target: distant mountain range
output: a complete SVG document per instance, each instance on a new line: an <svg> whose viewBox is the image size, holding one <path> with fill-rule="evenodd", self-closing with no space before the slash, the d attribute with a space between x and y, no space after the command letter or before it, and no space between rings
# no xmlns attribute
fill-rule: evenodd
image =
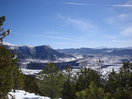
<svg viewBox="0 0 132 99"><path fill-rule="evenodd" d="M81 48L73 49L75 48L67 49L57 49L58 52L68 54L81 54L85 55L89 54L93 54L108 55L113 55L122 56L127 55L132 56L132 48L130 47L126 48Z"/></svg>
<svg viewBox="0 0 132 99"><path fill-rule="evenodd" d="M13 53L14 51L20 59L32 58L33 59L54 60L58 58L69 58L74 57L70 55L73 54L81 54L85 55L89 54L93 54L108 55L113 55L122 56L127 55L132 56L132 47L124 48L104 48L106 47L100 48L81 48L73 49L75 48L65 49L58 49L56 50L47 45L37 46L16 46L16 45L5 42L4 43L4 44L7 48L12 49Z"/></svg>
<svg viewBox="0 0 132 99"><path fill-rule="evenodd" d="M73 57L71 55L67 55L63 53L61 53L51 48L50 46L46 45L31 47L33 46L18 46L8 43L4 43L5 47L10 49L17 54L17 56L21 59L27 59L28 58L35 59L50 60L56 60L58 58L66 58Z"/></svg>

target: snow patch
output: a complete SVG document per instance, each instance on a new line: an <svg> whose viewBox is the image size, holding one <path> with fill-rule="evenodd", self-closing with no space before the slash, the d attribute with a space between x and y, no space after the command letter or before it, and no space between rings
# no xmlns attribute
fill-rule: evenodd
<svg viewBox="0 0 132 99"><path fill-rule="evenodd" d="M23 74L28 75L33 75L37 74L43 70L34 70L22 68L21 70Z"/></svg>
<svg viewBox="0 0 132 99"><path fill-rule="evenodd" d="M11 94L14 98L15 99L51 99L48 97L36 95L34 93L30 93L23 90L17 90L14 92L9 92L8 98L11 99L12 99Z"/></svg>

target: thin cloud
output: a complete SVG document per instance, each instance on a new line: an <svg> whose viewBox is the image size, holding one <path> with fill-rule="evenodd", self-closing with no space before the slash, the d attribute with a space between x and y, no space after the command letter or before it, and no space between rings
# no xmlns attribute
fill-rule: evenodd
<svg viewBox="0 0 132 99"><path fill-rule="evenodd" d="M131 15L127 14L120 14L116 17L122 20L125 20L131 18Z"/></svg>
<svg viewBox="0 0 132 99"><path fill-rule="evenodd" d="M132 7L132 5L130 4L119 4L117 5L113 5L111 6L118 7Z"/></svg>
<svg viewBox="0 0 132 99"><path fill-rule="evenodd" d="M128 26L130 27L127 27L120 33L126 36L132 36L132 26Z"/></svg>
<svg viewBox="0 0 132 99"><path fill-rule="evenodd" d="M47 36L49 35L43 37L55 39L66 40L70 40L75 41L77 39L68 38L68 37L56 36Z"/></svg>
<svg viewBox="0 0 132 99"><path fill-rule="evenodd" d="M105 20L108 24L112 25L113 29L116 29L118 31L119 35L122 35L120 36L131 38L132 34L132 22L131 24L132 20L132 16L131 18L132 14L130 10L125 10L128 11L124 13L118 12L119 13L116 12L117 14L110 16ZM115 9L113 10L117 11Z"/></svg>
<svg viewBox="0 0 132 99"><path fill-rule="evenodd" d="M91 4L86 3L74 2L66 2L62 4L69 5L82 6L97 6L95 5L102 6L107 6L120 7L132 7L132 6L131 2L129 2L125 4L117 4L109 5L105 5Z"/></svg>
<svg viewBox="0 0 132 99"><path fill-rule="evenodd" d="M76 39L72 39L74 38L66 37L57 35L53 34L55 35L51 34L45 34L47 35L43 34L35 34L31 35L31 36L39 38L48 38L61 40L74 41L78 40Z"/></svg>
<svg viewBox="0 0 132 99"><path fill-rule="evenodd" d="M131 18L132 14L132 13L123 13L119 14L116 15L110 16L108 18L107 17L105 21L110 24L117 24L122 25L123 24L124 26L124 22L128 24L129 23L131 23L132 17Z"/></svg>
<svg viewBox="0 0 132 99"><path fill-rule="evenodd" d="M132 7L132 1L131 0L123 4L119 4L113 5L111 6L120 7Z"/></svg>
<svg viewBox="0 0 132 99"><path fill-rule="evenodd" d="M84 3L72 2L66 2L62 4L69 5L74 5L81 6L92 5L96 5L94 4L88 4Z"/></svg>
<svg viewBox="0 0 132 99"><path fill-rule="evenodd" d="M93 25L90 21L79 19L74 18L61 15L61 14L56 15L62 20L64 21L64 23L68 24L76 28L77 29L78 29L85 32L91 33L95 33L99 32L99 29L98 31L97 26Z"/></svg>

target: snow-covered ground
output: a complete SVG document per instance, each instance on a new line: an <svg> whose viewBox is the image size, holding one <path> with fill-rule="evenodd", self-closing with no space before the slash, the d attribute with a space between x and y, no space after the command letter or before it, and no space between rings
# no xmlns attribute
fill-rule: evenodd
<svg viewBox="0 0 132 99"><path fill-rule="evenodd" d="M113 68L114 70L114 71L118 72L120 69L122 65L118 65L120 66L110 66L106 68L103 68L101 71L102 74L104 75L109 72L112 72Z"/></svg>
<svg viewBox="0 0 132 99"><path fill-rule="evenodd" d="M106 74L108 72L112 71L113 68L116 71L118 71L121 66L123 65L123 61L129 60L128 61L132 62L132 57L128 56L115 56L99 55L90 55L92 56L88 55L83 57L82 55L75 55L73 56L77 58L75 59L67 58L59 59L55 61L52 62L55 63L63 63L60 65L67 64L73 66L73 74L77 74L75 73L80 71L78 69L82 67L90 68L96 70L98 70L99 66L103 69L100 71L104 74ZM31 62L40 63L48 63L48 60L43 60L31 59L27 59L25 60L21 60L23 66L20 67L25 67L25 68L27 67L23 65L26 64L27 64ZM40 72L42 70L36 70L26 69L22 69L22 72L27 75L34 75ZM72 62L68 64L67 62L71 61L69 62ZM76 65L77 64L79 65Z"/></svg>
<svg viewBox="0 0 132 99"><path fill-rule="evenodd" d="M51 99L48 97L36 95L34 93L30 93L23 90L17 90L14 92L9 92L9 94L12 94L7 96L10 98L8 99L12 99L12 98L11 95L15 98L16 99Z"/></svg>
<svg viewBox="0 0 132 99"><path fill-rule="evenodd" d="M102 68L100 72L104 75L105 74L112 71L113 68L116 72L118 72L122 65L117 65L119 66L110 66L106 68ZM29 75L34 75L42 71L43 70L37 70L27 69L24 68L20 70L24 73L22 74ZM80 73L80 69L73 69L72 72L73 75L76 75L79 71ZM94 70L97 70L97 68L93 67L87 67L85 68L90 68ZM65 73L65 70L62 71Z"/></svg>
<svg viewBox="0 0 132 99"><path fill-rule="evenodd" d="M33 70L29 69L21 68L22 73L26 75L34 75L42 71L43 70Z"/></svg>
<svg viewBox="0 0 132 99"><path fill-rule="evenodd" d="M121 65L117 66L110 66L106 68L103 68L99 71L103 74L102 75L108 74L106 73L112 72L113 68L114 70L114 71L118 72L121 67ZM80 69L73 69L71 72L71 73L73 76L80 72ZM97 70L97 68L93 67L87 67L85 68L90 68L94 70ZM63 69L64 74L66 74L68 73L64 70Z"/></svg>

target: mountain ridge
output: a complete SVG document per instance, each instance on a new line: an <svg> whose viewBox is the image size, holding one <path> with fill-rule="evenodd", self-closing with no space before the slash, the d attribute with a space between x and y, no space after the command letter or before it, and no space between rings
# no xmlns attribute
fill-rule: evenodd
<svg viewBox="0 0 132 99"><path fill-rule="evenodd" d="M21 46L8 43L4 43L6 47L13 50L13 52L15 52L21 60L22 59L30 58L37 59L41 59L54 60L58 58L61 58L74 57L70 54L85 54L83 55L92 54L96 54L109 55L113 55L122 56L127 55L132 56L132 47L120 48L110 48L102 46L104 47L102 48L88 48L84 47L80 48L76 48L62 49L53 49L51 46L47 45L32 46L24 45Z"/></svg>
<svg viewBox="0 0 132 99"><path fill-rule="evenodd" d="M69 54L96 54L111 55L115 55L119 56L124 55L128 55L132 56L132 48L128 47L130 48L103 48L99 49L95 48L80 48L74 49L76 48L64 49L57 49L57 51L62 53Z"/></svg>
<svg viewBox="0 0 132 99"><path fill-rule="evenodd" d="M65 53L61 53L55 50L51 47L48 45L34 46L28 46L26 45L22 46L18 46L13 44L7 43L6 44L4 43L5 44L4 46L9 49L10 49L15 53L17 54L18 58L22 59L26 59L30 58L35 59L52 60L56 60L56 58L59 58L72 57L72 56L64 54Z"/></svg>

